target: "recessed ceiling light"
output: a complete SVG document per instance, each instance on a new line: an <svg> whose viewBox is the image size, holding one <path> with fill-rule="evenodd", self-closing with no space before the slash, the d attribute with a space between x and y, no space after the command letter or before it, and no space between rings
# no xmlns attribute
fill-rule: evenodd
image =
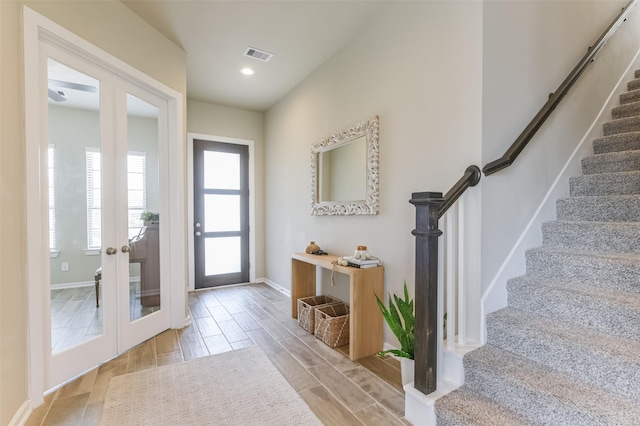
<svg viewBox="0 0 640 426"><path fill-rule="evenodd" d="M254 71L250 68L243 68L241 71L242 74L247 75L253 75L254 73Z"/></svg>

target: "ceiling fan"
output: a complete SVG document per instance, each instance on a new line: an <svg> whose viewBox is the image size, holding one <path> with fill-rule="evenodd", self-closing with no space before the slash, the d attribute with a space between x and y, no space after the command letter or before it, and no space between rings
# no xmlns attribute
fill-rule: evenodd
<svg viewBox="0 0 640 426"><path fill-rule="evenodd" d="M52 100L56 102L61 102L67 100L67 94L62 90L58 90L54 88L64 88L81 91L92 93L97 93L97 88L94 86L70 82L59 80L52 79L48 79L48 97Z"/></svg>

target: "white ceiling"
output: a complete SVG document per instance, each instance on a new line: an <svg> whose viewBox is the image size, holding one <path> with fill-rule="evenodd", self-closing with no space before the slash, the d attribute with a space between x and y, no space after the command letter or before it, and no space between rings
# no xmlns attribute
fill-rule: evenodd
<svg viewBox="0 0 640 426"><path fill-rule="evenodd" d="M251 110L264 111L278 101L348 42L364 25L384 8L389 2L376 0L356 1L347 0L339 1L326 0L252 1L232 0L224 1L204 0L196 1L174 0L121 0L124 4L168 38L185 50L187 59L187 95L190 99ZM274 57L268 63L242 56L248 46L273 53ZM245 76L239 72L244 67L252 67L255 71L254 76Z"/></svg>

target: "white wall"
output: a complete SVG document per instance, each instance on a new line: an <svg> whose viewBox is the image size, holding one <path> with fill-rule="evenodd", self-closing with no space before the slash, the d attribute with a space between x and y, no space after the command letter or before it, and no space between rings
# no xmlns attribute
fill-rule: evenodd
<svg viewBox="0 0 640 426"><path fill-rule="evenodd" d="M264 256L264 240L265 236L264 227L265 206L264 188L264 113L216 105L189 99L187 103L187 132L232 138L251 140L255 143L254 161L255 169L255 185L256 225L254 230L256 245L256 263L255 267L256 277L260 278L265 277Z"/></svg>
<svg viewBox="0 0 640 426"><path fill-rule="evenodd" d="M481 154L482 4L478 2L394 2L382 11L359 35L276 105L267 111L265 163L266 178L266 276L283 287L290 288L290 254L304 250L310 241L315 241L326 251L339 255L352 253L357 245L367 245L370 252L383 260L385 268L385 289L400 294L405 278L412 293L414 284L414 241L415 209L409 202L412 192L448 190L470 164L479 163ZM376 114L380 116L380 213L376 216L311 216L310 149L314 142ZM344 281L336 288L323 287L322 291L345 298ZM393 343L393 336L387 331L386 342ZM328 273L322 277L326 285Z"/></svg>
<svg viewBox="0 0 640 426"><path fill-rule="evenodd" d="M623 1L493 1L484 3L483 57L482 150L483 165L500 157L547 100L548 94L554 91L627 2ZM596 117L616 83L640 46L640 17L637 9L601 52L546 123L511 167L483 179L482 204L482 284L483 293L494 282L492 310L506 303L506 279L524 274L524 250L541 244L540 222L555 219L555 197L568 195L568 180L559 182L560 189L542 212L526 237L500 275L496 275L562 169ZM570 175L580 175L579 160L572 164ZM590 141L584 146L591 147Z"/></svg>

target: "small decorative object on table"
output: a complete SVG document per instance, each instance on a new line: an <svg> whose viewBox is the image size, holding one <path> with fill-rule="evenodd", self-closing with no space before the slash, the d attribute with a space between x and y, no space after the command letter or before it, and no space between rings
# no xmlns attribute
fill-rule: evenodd
<svg viewBox="0 0 640 426"><path fill-rule="evenodd" d="M357 259L365 260L369 258L369 255L367 250L367 246L364 246L360 245L359 247L358 245L354 253L354 258Z"/></svg>
<svg viewBox="0 0 640 426"><path fill-rule="evenodd" d="M309 254L320 250L320 247L313 241L311 241L309 245L306 247L305 252Z"/></svg>
<svg viewBox="0 0 640 426"><path fill-rule="evenodd" d="M382 262L376 257L370 254L366 250L366 246L358 246L358 248L355 252L354 256L344 256L337 259L336 263L341 266L349 266L359 268L369 268L373 267L382 266Z"/></svg>

